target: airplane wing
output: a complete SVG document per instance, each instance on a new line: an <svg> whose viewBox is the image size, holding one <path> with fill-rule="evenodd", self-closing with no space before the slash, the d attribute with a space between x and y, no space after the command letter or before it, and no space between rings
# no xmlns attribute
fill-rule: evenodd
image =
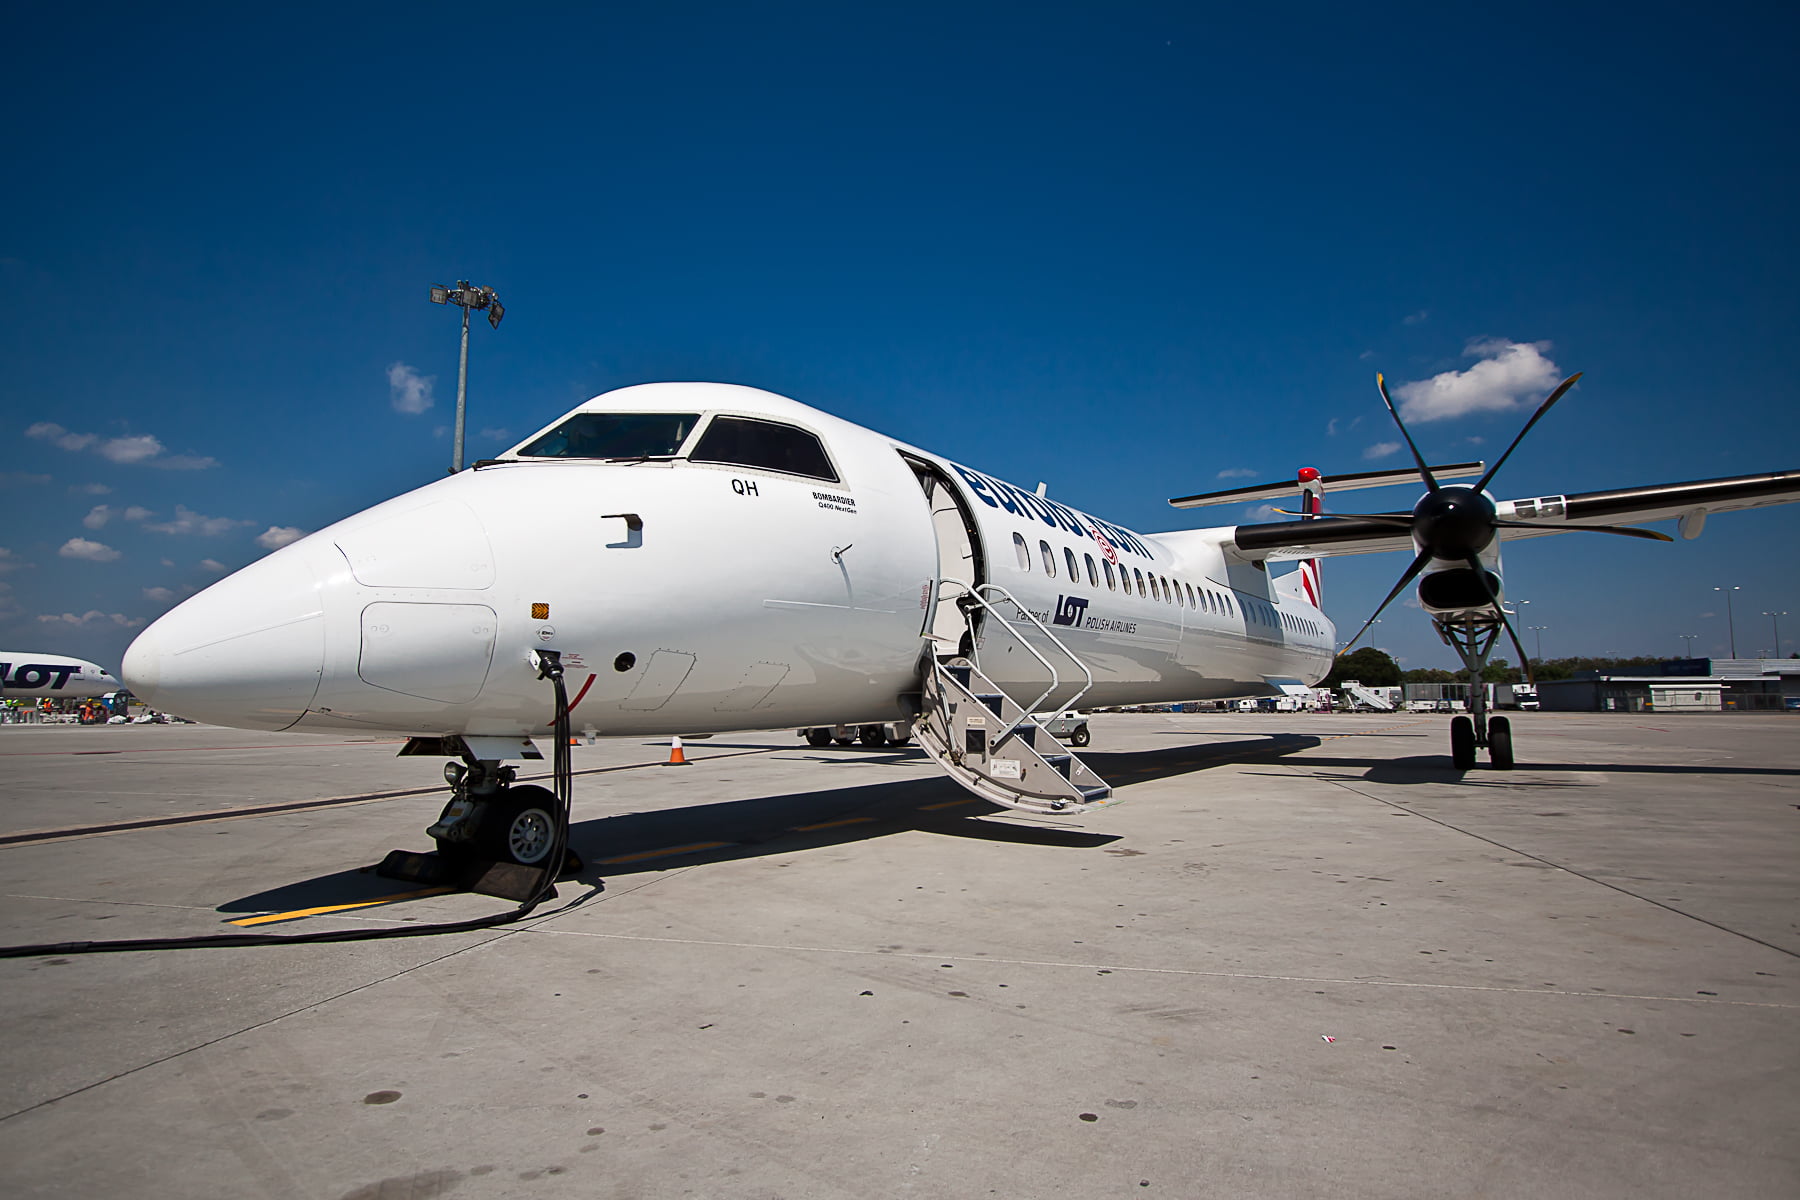
<svg viewBox="0 0 1800 1200"><path fill-rule="evenodd" d="M1498 520L1530 522L1542 528L1504 527L1498 532L1503 539L1542 537L1582 525L1631 525L1667 519L1680 519L1682 537L1696 538L1708 514L1800 502L1800 469L1770 473L1586 493L1502 501L1496 504ZM1236 526L1224 547L1240 559L1276 561L1342 555L1414 550L1404 524L1351 516ZM1399 511L1384 515L1409 521L1411 513Z"/></svg>

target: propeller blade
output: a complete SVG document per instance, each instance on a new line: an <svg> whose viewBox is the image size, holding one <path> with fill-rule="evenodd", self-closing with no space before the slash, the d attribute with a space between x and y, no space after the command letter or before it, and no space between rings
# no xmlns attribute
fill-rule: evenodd
<svg viewBox="0 0 1800 1200"><path fill-rule="evenodd" d="M1439 486L1409 433L1406 429L1386 388L1384 377L1379 371L1376 377L1379 392L1383 400L1406 442L1429 492L1439 491Z"/></svg>
<svg viewBox="0 0 1800 1200"><path fill-rule="evenodd" d="M1483 491L1494 477L1507 458L1517 447L1531 429L1583 375L1578 372L1563 381L1543 402L1521 430L1512 443L1474 487L1477 492Z"/></svg>
<svg viewBox="0 0 1800 1200"><path fill-rule="evenodd" d="M1433 557L1429 550L1420 553L1387 596L1353 638L1339 652L1339 656L1347 653L1368 630L1385 609L1424 569Z"/></svg>
<svg viewBox="0 0 1800 1200"><path fill-rule="evenodd" d="M1504 528L1538 529L1562 532L1580 530L1615 534L1665 542L1673 542L1674 538L1658 531L1624 526L1573 524L1549 525L1512 521L1497 521L1497 527Z"/></svg>
<svg viewBox="0 0 1800 1200"><path fill-rule="evenodd" d="M1528 683L1535 683L1530 661L1525 652L1507 613L1489 582L1487 571L1477 557L1471 557L1467 562L1488 596L1519 656L1522 670ZM1483 681L1476 679L1471 681L1471 686L1479 686Z"/></svg>

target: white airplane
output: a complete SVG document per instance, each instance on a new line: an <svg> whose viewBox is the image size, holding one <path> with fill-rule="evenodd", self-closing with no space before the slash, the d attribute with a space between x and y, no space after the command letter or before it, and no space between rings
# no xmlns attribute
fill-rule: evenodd
<svg viewBox="0 0 1800 1200"><path fill-rule="evenodd" d="M77 658L34 652L0 651L0 690L5 697L44 698L88 698L102 696L122 688L120 681L95 663Z"/></svg>
<svg viewBox="0 0 1800 1200"><path fill-rule="evenodd" d="M911 722L921 745L956 781L987 800L1028 810L1072 812L1108 803L1112 789L1028 715L1036 711L1293 693L1329 673L1336 629L1321 608L1317 556L1414 547L1425 607L1442 628L1503 627L1496 539L1676 515L1697 531L1700 513L1800 500L1800 472L1496 504L1481 488L1443 488L1436 479L1481 467L1420 468L1430 490L1415 513L1339 518L1317 516L1324 486L1372 486L1420 477L1411 471L1336 478L1302 470L1296 482L1171 501L1179 506L1299 492L1308 511L1299 521L1142 534L776 394L731 384L667 383L628 387L591 399L502 455L363 511L270 554L179 605L144 631L128 650L122 670L134 693L160 709L219 724L258 729L381 731L411 735L404 753L445 755L453 799L431 831L441 853L533 865L550 855L557 804L544 788L514 785L506 760L541 756L530 741L553 730L558 707L543 669L561 667L568 727L608 735L670 735L746 729ZM1510 766L1510 737L1490 747L1497 767ZM1275 577L1269 560L1301 558L1300 569ZM1474 757L1452 733L1459 767ZM1472 586L1470 559L1486 569Z"/></svg>

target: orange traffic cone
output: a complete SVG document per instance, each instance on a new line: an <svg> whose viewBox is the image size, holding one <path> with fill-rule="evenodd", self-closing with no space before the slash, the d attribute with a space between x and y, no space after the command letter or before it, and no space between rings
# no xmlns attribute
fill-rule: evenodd
<svg viewBox="0 0 1800 1200"><path fill-rule="evenodd" d="M671 743L670 756L665 765L688 765L683 749L680 737L677 735L672 737Z"/></svg>

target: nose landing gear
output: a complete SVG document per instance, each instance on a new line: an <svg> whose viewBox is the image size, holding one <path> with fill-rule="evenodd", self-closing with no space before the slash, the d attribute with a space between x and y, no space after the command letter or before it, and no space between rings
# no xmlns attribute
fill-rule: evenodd
<svg viewBox="0 0 1800 1200"><path fill-rule="evenodd" d="M447 764L446 775L453 784L453 795L435 824L427 831L436 844L439 856L448 861L477 859L535 867L543 865L552 850L556 832L558 805L553 791L537 785L515 785L516 769L493 761L472 760L467 764Z"/></svg>
<svg viewBox="0 0 1800 1200"><path fill-rule="evenodd" d="M435 855L392 851L377 870L384 877L458 886L472 891L535 903L554 894L553 881L581 871L581 860L568 847L569 801L572 773L569 755L569 719L560 658L553 650L534 653L541 677L552 681L555 695L553 779L556 789L516 784L517 771L492 754L539 756L528 740L469 736L411 739L400 754L455 754L464 761L447 763L443 773L453 792L438 820L427 830L437 847Z"/></svg>

